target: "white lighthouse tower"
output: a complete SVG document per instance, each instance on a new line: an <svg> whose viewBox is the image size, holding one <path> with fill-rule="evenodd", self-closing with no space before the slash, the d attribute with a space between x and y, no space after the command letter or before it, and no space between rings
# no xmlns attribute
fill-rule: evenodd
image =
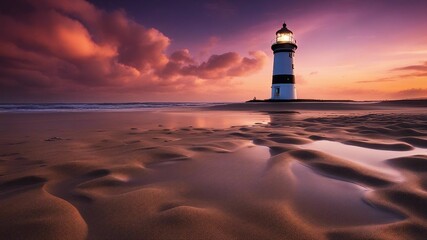
<svg viewBox="0 0 427 240"><path fill-rule="evenodd" d="M290 100L297 99L295 84L294 67L293 60L295 51L297 48L296 42L293 36L293 32L286 28L286 23L284 23L282 28L276 32L276 38L275 42L271 47L274 53L273 73L272 80L272 89L271 100Z"/></svg>

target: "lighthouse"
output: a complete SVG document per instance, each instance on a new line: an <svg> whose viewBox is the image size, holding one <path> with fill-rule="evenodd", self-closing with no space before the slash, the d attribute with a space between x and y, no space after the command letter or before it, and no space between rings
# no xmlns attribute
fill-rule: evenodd
<svg viewBox="0 0 427 240"><path fill-rule="evenodd" d="M275 41L272 45L271 48L274 54L273 73L272 79L271 100L290 100L297 99L295 84L294 68L294 64L293 62L295 51L297 48L296 42L293 36L293 32L288 29L285 22L282 28L276 32L276 37Z"/></svg>

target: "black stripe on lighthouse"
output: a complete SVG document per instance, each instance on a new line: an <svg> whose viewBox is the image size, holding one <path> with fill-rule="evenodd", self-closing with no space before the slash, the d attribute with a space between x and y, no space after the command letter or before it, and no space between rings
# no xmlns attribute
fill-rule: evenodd
<svg viewBox="0 0 427 240"><path fill-rule="evenodd" d="M295 84L295 76L293 75L273 75L272 80L272 84Z"/></svg>

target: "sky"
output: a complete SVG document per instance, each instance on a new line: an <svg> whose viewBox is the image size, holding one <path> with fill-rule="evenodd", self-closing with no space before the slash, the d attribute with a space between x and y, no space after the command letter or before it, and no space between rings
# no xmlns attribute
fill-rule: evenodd
<svg viewBox="0 0 427 240"><path fill-rule="evenodd" d="M270 97L273 54L270 47L275 37L275 33L285 21L294 34L298 47L295 56L295 72L298 97L306 99L336 99L371 100L427 98L427 0L276 0L254 1L232 0L131 1L95 0L15 0L0 1L0 102L127 102L150 101L203 101L208 102L245 101L253 98L266 99Z"/></svg>

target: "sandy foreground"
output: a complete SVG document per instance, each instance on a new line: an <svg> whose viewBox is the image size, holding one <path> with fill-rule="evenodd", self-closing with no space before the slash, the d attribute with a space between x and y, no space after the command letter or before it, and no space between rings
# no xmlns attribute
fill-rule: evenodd
<svg viewBox="0 0 427 240"><path fill-rule="evenodd" d="M427 106L423 103L416 105L404 102L393 104L318 103L270 103L236 104L212 107L208 109L116 112L35 113L0 113L0 239L301 239L427 239Z"/></svg>

